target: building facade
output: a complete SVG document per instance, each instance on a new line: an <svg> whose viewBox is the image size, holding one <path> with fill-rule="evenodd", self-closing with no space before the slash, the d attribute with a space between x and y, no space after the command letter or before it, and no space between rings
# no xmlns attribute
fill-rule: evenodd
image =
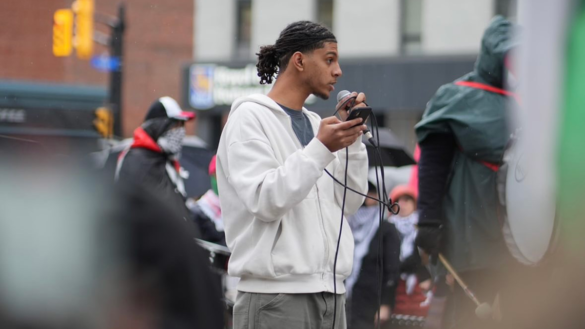
<svg viewBox="0 0 585 329"><path fill-rule="evenodd" d="M484 30L494 15L514 16L515 0L362 0L358 2L350 0L197 0L195 6L195 37L193 62L185 66L183 72L183 102L185 106L197 110L199 115L198 130L200 136L211 144L216 146L230 102L238 96L252 92L264 92L269 90L259 86L255 70L256 53L262 45L273 44L284 27L293 21L302 20L318 21L331 28L339 43L340 63L344 73L336 88L366 92L370 106L374 108L379 122L390 128L413 150L415 144L413 127L420 118L427 102L441 84L447 83L472 70ZM325 101L310 98L306 106L324 116L331 115L335 106L334 99Z"/></svg>
<svg viewBox="0 0 585 329"><path fill-rule="evenodd" d="M109 79L109 74L95 69L88 60L77 59L74 51L71 56L58 58L52 55L52 16L57 9L71 8L73 0L19 0L0 2L0 93L0 113L24 113L24 120L4 119L11 116L0 116L0 134L20 135L30 137L34 135L69 135L81 138L97 138L98 134L93 125L93 111L107 102ZM156 98L167 95L179 99L181 92L180 72L184 63L192 60L194 36L194 0L142 0L138 1L126 1L126 26L124 46L122 136L128 137L142 121L149 106ZM110 35L110 28L98 21L100 17L115 16L120 0L95 0L96 21L94 25L96 32ZM53 113L64 118L56 126L43 119L44 125L39 124L38 113L48 117ZM94 41L93 56L107 55L108 48ZM66 114L80 111L77 121L65 126Z"/></svg>

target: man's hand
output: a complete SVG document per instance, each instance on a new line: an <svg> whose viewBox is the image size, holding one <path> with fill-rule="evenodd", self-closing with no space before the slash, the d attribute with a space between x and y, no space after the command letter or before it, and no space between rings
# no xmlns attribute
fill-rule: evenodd
<svg viewBox="0 0 585 329"><path fill-rule="evenodd" d="M361 124L363 119L359 118L349 121L341 121L335 117L330 117L322 119L316 138L320 140L331 152L335 152L352 144L362 136L363 132L366 128L366 125Z"/></svg>
<svg viewBox="0 0 585 329"><path fill-rule="evenodd" d="M352 102L353 104L350 109L353 110L354 108L361 107L367 107L367 104L365 104L366 99L366 95L363 93L352 92L350 96L355 97L355 100ZM342 121L346 120L349 114L349 112L347 106L339 110L338 113Z"/></svg>
<svg viewBox="0 0 585 329"><path fill-rule="evenodd" d="M386 305L381 305L380 310L380 323L383 324L388 321L390 320L391 313L391 309L390 306ZM376 312L374 322L376 325L378 321L378 312Z"/></svg>

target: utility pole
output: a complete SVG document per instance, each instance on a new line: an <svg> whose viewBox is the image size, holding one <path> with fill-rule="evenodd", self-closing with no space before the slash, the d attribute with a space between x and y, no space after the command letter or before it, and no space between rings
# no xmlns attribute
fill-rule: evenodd
<svg viewBox="0 0 585 329"><path fill-rule="evenodd" d="M114 136L122 136L122 125L123 101L122 97L123 77L123 54L124 34L126 26L125 7L123 3L119 3L117 18L94 12L94 0L74 0L71 9L60 9L55 12L53 22L53 54L57 57L66 57L70 55L74 47L76 49L77 57L83 60L91 60L92 65L98 69L110 71L109 96L107 102L107 107L96 108L96 118L94 125L102 137L107 138ZM92 58L94 41L109 47L109 55L104 58L96 57ZM111 30L111 36L94 30L94 19L98 22L109 26Z"/></svg>
<svg viewBox="0 0 585 329"><path fill-rule="evenodd" d="M125 24L125 5L121 2L118 7L118 18L111 24L112 32L109 42L110 52L110 56L118 59L118 65L111 70L110 75L109 104L114 116L114 136L122 136L122 119L123 107L122 102L123 72L124 68L123 51Z"/></svg>

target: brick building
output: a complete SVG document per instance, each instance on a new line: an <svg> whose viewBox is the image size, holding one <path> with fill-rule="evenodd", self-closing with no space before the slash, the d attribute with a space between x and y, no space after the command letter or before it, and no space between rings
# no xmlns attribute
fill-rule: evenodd
<svg viewBox="0 0 585 329"><path fill-rule="evenodd" d="M130 136L134 128L140 124L150 103L156 98L165 95L180 99L180 72L183 64L193 59L194 0L126 0L126 17L127 27L125 36L124 55L125 62L123 88L123 136ZM110 74L93 69L88 61L78 59L74 54L65 58L57 58L52 55L52 15L58 8L71 8L72 0L15 0L17 1L0 1L0 84L26 86L61 85L73 88L78 86L93 87L102 94L107 93ZM95 0L95 12L112 15L116 13L119 0ZM94 42L94 56L107 52L107 48ZM95 30L109 34L109 28L95 21Z"/></svg>

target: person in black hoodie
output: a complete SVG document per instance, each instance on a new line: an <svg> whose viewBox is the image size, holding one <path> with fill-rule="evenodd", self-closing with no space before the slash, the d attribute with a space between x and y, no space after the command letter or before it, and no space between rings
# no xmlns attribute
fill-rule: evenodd
<svg viewBox="0 0 585 329"><path fill-rule="evenodd" d="M177 102L170 97L161 97L152 104L142 125L134 131L134 143L121 154L118 160L116 171L116 179L118 183L130 184L135 187L145 189L157 195L167 205L178 211L181 217L186 221L191 221L192 215L185 204L186 194L183 179L188 177L188 173L180 166L179 161L185 130L184 125L186 121L191 120L195 117L195 113L182 111ZM200 233L196 237L200 237Z"/></svg>
<svg viewBox="0 0 585 329"><path fill-rule="evenodd" d="M348 328L355 329L369 329L374 327L377 320L378 306L380 301L380 320L383 324L390 319L391 310L394 306L396 285L398 281L400 264L399 256L400 252L400 237L394 225L384 219L380 224L380 208L377 202L371 199L366 199L363 205L356 214L347 219L352 231L355 243L353 272L345 282L348 289ZM377 199L377 190L374 184L369 182L368 195ZM380 267L380 254L383 258L383 268Z"/></svg>

